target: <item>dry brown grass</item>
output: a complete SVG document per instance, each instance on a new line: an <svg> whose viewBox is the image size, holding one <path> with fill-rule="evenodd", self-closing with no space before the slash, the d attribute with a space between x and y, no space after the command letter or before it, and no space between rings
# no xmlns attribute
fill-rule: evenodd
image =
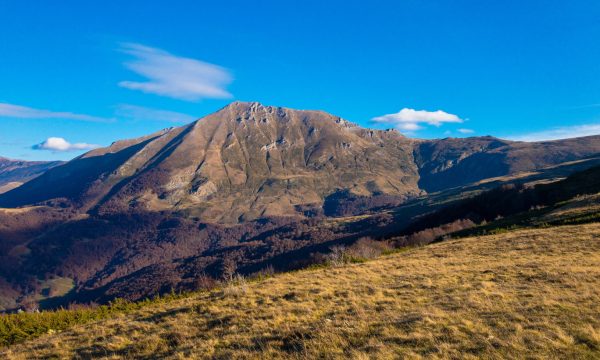
<svg viewBox="0 0 600 360"><path fill-rule="evenodd" d="M230 358L351 358L358 359L415 358L540 358L600 358L600 224L517 231L499 235L461 239L431 245L360 264L283 274L263 281L245 284L243 289L226 288L155 306L116 318L76 327L60 334L50 334L0 352L0 357L9 359L50 358Z"/></svg>

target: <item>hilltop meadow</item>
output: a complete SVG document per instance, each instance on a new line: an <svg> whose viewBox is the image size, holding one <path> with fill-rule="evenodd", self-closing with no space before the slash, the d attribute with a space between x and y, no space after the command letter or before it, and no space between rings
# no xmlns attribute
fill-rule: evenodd
<svg viewBox="0 0 600 360"><path fill-rule="evenodd" d="M449 240L390 254L373 260L355 263L337 263L323 267L287 273L252 281L236 276L224 286L207 291L153 301L141 305L117 306L102 316L81 317L81 324L76 320L62 331L48 328L42 336L0 349L0 356L7 359L56 358L218 358L263 358L282 359L299 358L352 359L421 358L526 358L537 359L560 358L599 358L600 351L600 224L581 225L519 230L500 234ZM14 315L2 325L18 326L19 315L32 321L54 313ZM59 316L68 317L68 309Z"/></svg>

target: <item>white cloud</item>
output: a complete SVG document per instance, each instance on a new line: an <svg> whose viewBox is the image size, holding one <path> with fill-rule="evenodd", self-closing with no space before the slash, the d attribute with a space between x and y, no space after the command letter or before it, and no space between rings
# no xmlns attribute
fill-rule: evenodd
<svg viewBox="0 0 600 360"><path fill-rule="evenodd" d="M113 119L107 119L83 114L79 114L68 112L61 112L39 109L6 103L0 103L0 117L31 119L65 119L98 122L110 122L115 120Z"/></svg>
<svg viewBox="0 0 600 360"><path fill-rule="evenodd" d="M70 151L91 150L100 147L99 145L84 143L70 143L63 138L57 137L51 137L41 143L34 145L32 148L36 150L43 150L58 151L63 152Z"/></svg>
<svg viewBox="0 0 600 360"><path fill-rule="evenodd" d="M384 123L393 125L400 130L409 131L414 131L424 128L420 124L432 125L438 127L445 123L461 123L464 121L456 115L447 113L441 110L434 111L418 110L408 108L404 108L396 114L389 114L373 118L372 121L376 123Z"/></svg>
<svg viewBox="0 0 600 360"><path fill-rule="evenodd" d="M471 134L475 132L474 130L465 128L461 128L457 130L459 133L464 134Z"/></svg>
<svg viewBox="0 0 600 360"><path fill-rule="evenodd" d="M568 126L558 127L544 131L535 132L509 137L510 140L525 141L538 141L553 140L577 137L581 137L595 135L600 135L600 124L585 124L583 125Z"/></svg>
<svg viewBox="0 0 600 360"><path fill-rule="evenodd" d="M150 108L126 104L121 104L116 107L116 116L142 121L163 121L177 123L188 123L194 121L196 118L190 115L182 113L164 110Z"/></svg>
<svg viewBox="0 0 600 360"><path fill-rule="evenodd" d="M133 43L126 43L121 45L121 51L133 56L135 60L125 63L127 68L148 79L144 82L132 81L120 81L119 86L126 88L178 99L194 101L204 98L229 98L233 96L224 88L233 81L231 74L225 68L198 60L173 55L163 50Z"/></svg>

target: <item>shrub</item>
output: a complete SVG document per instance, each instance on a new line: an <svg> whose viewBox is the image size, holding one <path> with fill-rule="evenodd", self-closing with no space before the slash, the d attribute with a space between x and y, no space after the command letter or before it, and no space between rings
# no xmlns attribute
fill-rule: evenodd
<svg viewBox="0 0 600 360"><path fill-rule="evenodd" d="M238 274L234 274L231 278L226 284L223 290L223 296L229 296L238 297L244 294L246 294L248 286L246 280L243 275Z"/></svg>
<svg viewBox="0 0 600 360"><path fill-rule="evenodd" d="M326 256L327 262L328 262L333 266L340 266L344 264L346 259L346 247L341 245L337 245L330 247L330 251Z"/></svg>
<svg viewBox="0 0 600 360"><path fill-rule="evenodd" d="M217 281L204 273L202 273L194 279L194 287L196 290L200 289L200 290L204 289L208 290L213 288L217 286Z"/></svg>
<svg viewBox="0 0 600 360"><path fill-rule="evenodd" d="M235 260L233 258L229 257L225 257L222 261L221 266L221 274L222 278L226 281L231 281L236 273L237 269L237 264Z"/></svg>
<svg viewBox="0 0 600 360"><path fill-rule="evenodd" d="M392 248L388 242L382 241L377 241L368 237L364 237L360 239L347 249L346 254L349 257L354 261L359 260L366 260L375 258L379 256L383 253L390 250Z"/></svg>
<svg viewBox="0 0 600 360"><path fill-rule="evenodd" d="M271 277L276 273L275 270L272 265L267 265L266 267L252 274L251 274L250 278L254 280L258 280L265 279Z"/></svg>

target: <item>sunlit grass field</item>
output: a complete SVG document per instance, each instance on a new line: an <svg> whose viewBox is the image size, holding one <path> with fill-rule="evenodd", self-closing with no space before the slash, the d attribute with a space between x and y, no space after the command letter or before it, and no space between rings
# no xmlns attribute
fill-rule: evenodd
<svg viewBox="0 0 600 360"><path fill-rule="evenodd" d="M352 359L431 358L600 359L600 223L513 231L501 234L450 240L386 256L362 263L293 272L250 283L239 278L222 288L167 301L149 302L145 305L86 319L82 325L75 321L64 331L45 329L46 334L0 350L0 357L10 359L51 358L257 358L293 359L297 358Z"/></svg>

